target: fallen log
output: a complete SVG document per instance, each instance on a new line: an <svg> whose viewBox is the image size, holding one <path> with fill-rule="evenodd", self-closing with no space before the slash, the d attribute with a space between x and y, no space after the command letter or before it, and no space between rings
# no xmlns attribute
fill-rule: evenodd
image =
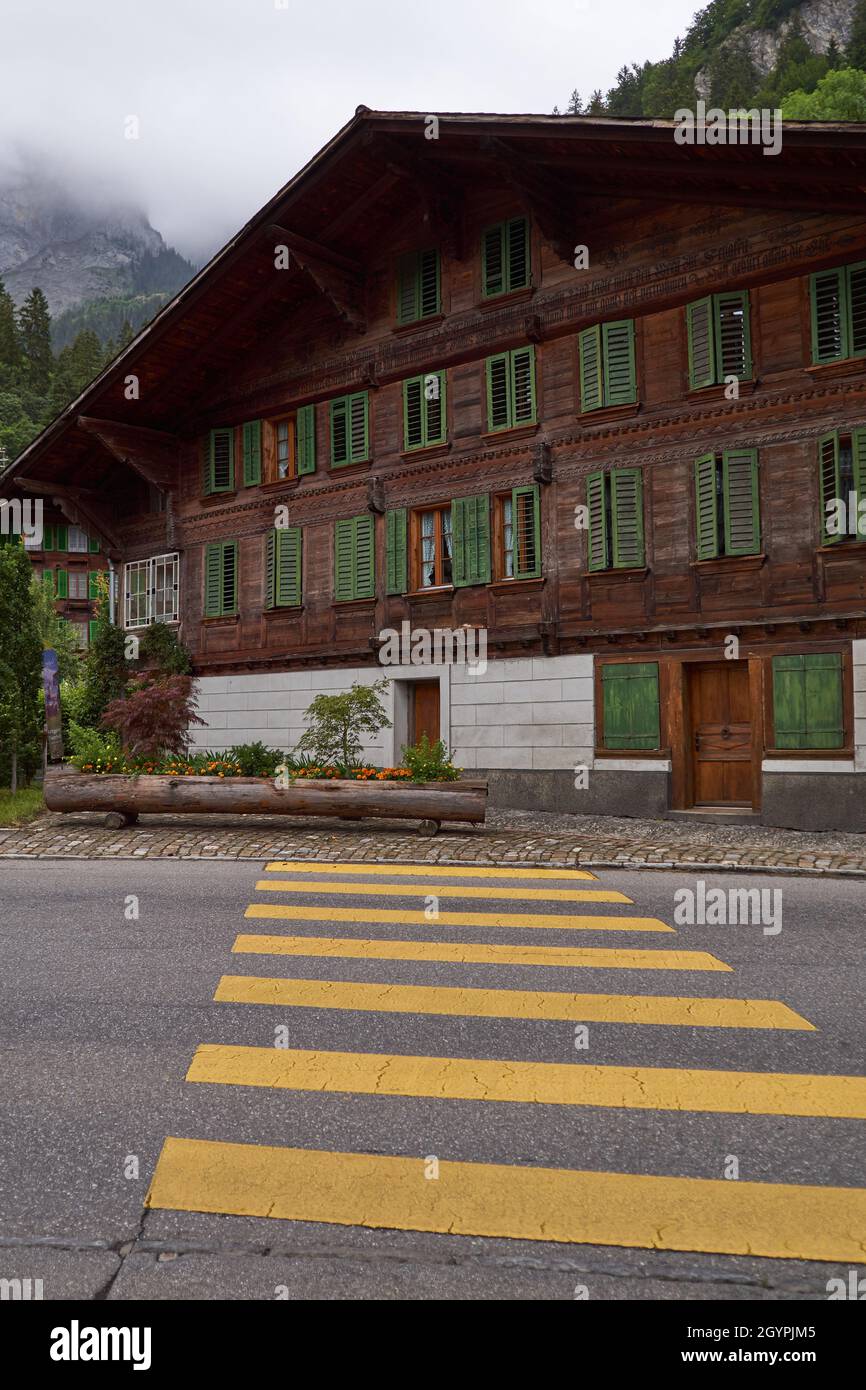
<svg viewBox="0 0 866 1390"><path fill-rule="evenodd" d="M44 798L48 810L67 812L94 811L125 819L110 824L126 823L140 814L202 814L334 816L350 819L377 817L418 820L430 822L483 823L486 816L487 782L479 779L415 784L405 782L300 779L284 788L267 779L200 776L89 774L66 768L48 768L44 781Z"/></svg>

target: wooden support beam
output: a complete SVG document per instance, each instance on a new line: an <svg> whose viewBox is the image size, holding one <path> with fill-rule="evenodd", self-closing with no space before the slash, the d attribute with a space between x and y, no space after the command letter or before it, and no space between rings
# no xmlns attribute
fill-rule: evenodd
<svg viewBox="0 0 866 1390"><path fill-rule="evenodd" d="M363 282L360 264L276 226L272 226L266 230L288 247L290 259L309 279L333 307L339 318L360 334L366 332L366 319L363 307Z"/></svg>

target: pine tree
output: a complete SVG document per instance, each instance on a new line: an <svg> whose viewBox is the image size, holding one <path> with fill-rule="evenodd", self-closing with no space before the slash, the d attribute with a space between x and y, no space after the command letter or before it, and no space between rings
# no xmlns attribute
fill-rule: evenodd
<svg viewBox="0 0 866 1390"><path fill-rule="evenodd" d="M19 772L27 781L39 765L41 716L40 703L42 648L38 634L31 590L32 571L29 556L19 543L0 544L0 742L13 793L17 790Z"/></svg>
<svg viewBox="0 0 866 1390"><path fill-rule="evenodd" d="M51 344L51 319L46 297L37 286L26 298L18 313L18 324L28 384L36 391L43 393L48 391L53 365L53 356Z"/></svg>
<svg viewBox="0 0 866 1390"><path fill-rule="evenodd" d="M603 92L599 89L595 89L591 96L587 112L587 114L594 115L603 115L605 112L605 102Z"/></svg>
<svg viewBox="0 0 866 1390"><path fill-rule="evenodd" d="M850 67L866 70L866 0L859 0L854 16L848 45L846 51L846 63Z"/></svg>
<svg viewBox="0 0 866 1390"><path fill-rule="evenodd" d="M0 372L7 376L18 371L21 363L21 348L16 320L14 303L3 282L0 277Z"/></svg>
<svg viewBox="0 0 866 1390"><path fill-rule="evenodd" d="M573 115L577 115L582 114L583 108L582 102L579 93L577 89L573 89L568 105L566 114Z"/></svg>

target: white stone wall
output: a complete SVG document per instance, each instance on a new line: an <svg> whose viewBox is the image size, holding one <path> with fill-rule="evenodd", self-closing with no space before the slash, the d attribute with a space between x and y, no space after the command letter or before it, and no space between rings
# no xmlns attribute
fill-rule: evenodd
<svg viewBox="0 0 866 1390"><path fill-rule="evenodd" d="M569 770L578 765L592 766L594 742L593 703L593 658L588 654L490 661L484 674L473 675L469 667L455 666L451 674L451 741L456 762L466 769Z"/></svg>

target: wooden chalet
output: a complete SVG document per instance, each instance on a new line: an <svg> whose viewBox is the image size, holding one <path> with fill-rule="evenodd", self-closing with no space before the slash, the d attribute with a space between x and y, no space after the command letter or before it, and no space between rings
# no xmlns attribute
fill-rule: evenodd
<svg viewBox="0 0 866 1390"><path fill-rule="evenodd" d="M393 723L369 753L388 764L423 730L445 739L464 768L489 776L494 800L522 807L621 814L724 816L794 827L866 829L866 520L859 532L852 497L866 496L866 126L789 123L777 156L753 145L679 146L671 122L593 118L385 113L362 108L11 466L2 492L43 498L49 531L33 563L52 573L67 606L109 565L116 575L117 620L135 633L154 620L177 623L200 676L201 744L217 748L252 740L293 747L314 694L386 676ZM388 633L442 630L486 641L486 663L381 661Z"/></svg>

